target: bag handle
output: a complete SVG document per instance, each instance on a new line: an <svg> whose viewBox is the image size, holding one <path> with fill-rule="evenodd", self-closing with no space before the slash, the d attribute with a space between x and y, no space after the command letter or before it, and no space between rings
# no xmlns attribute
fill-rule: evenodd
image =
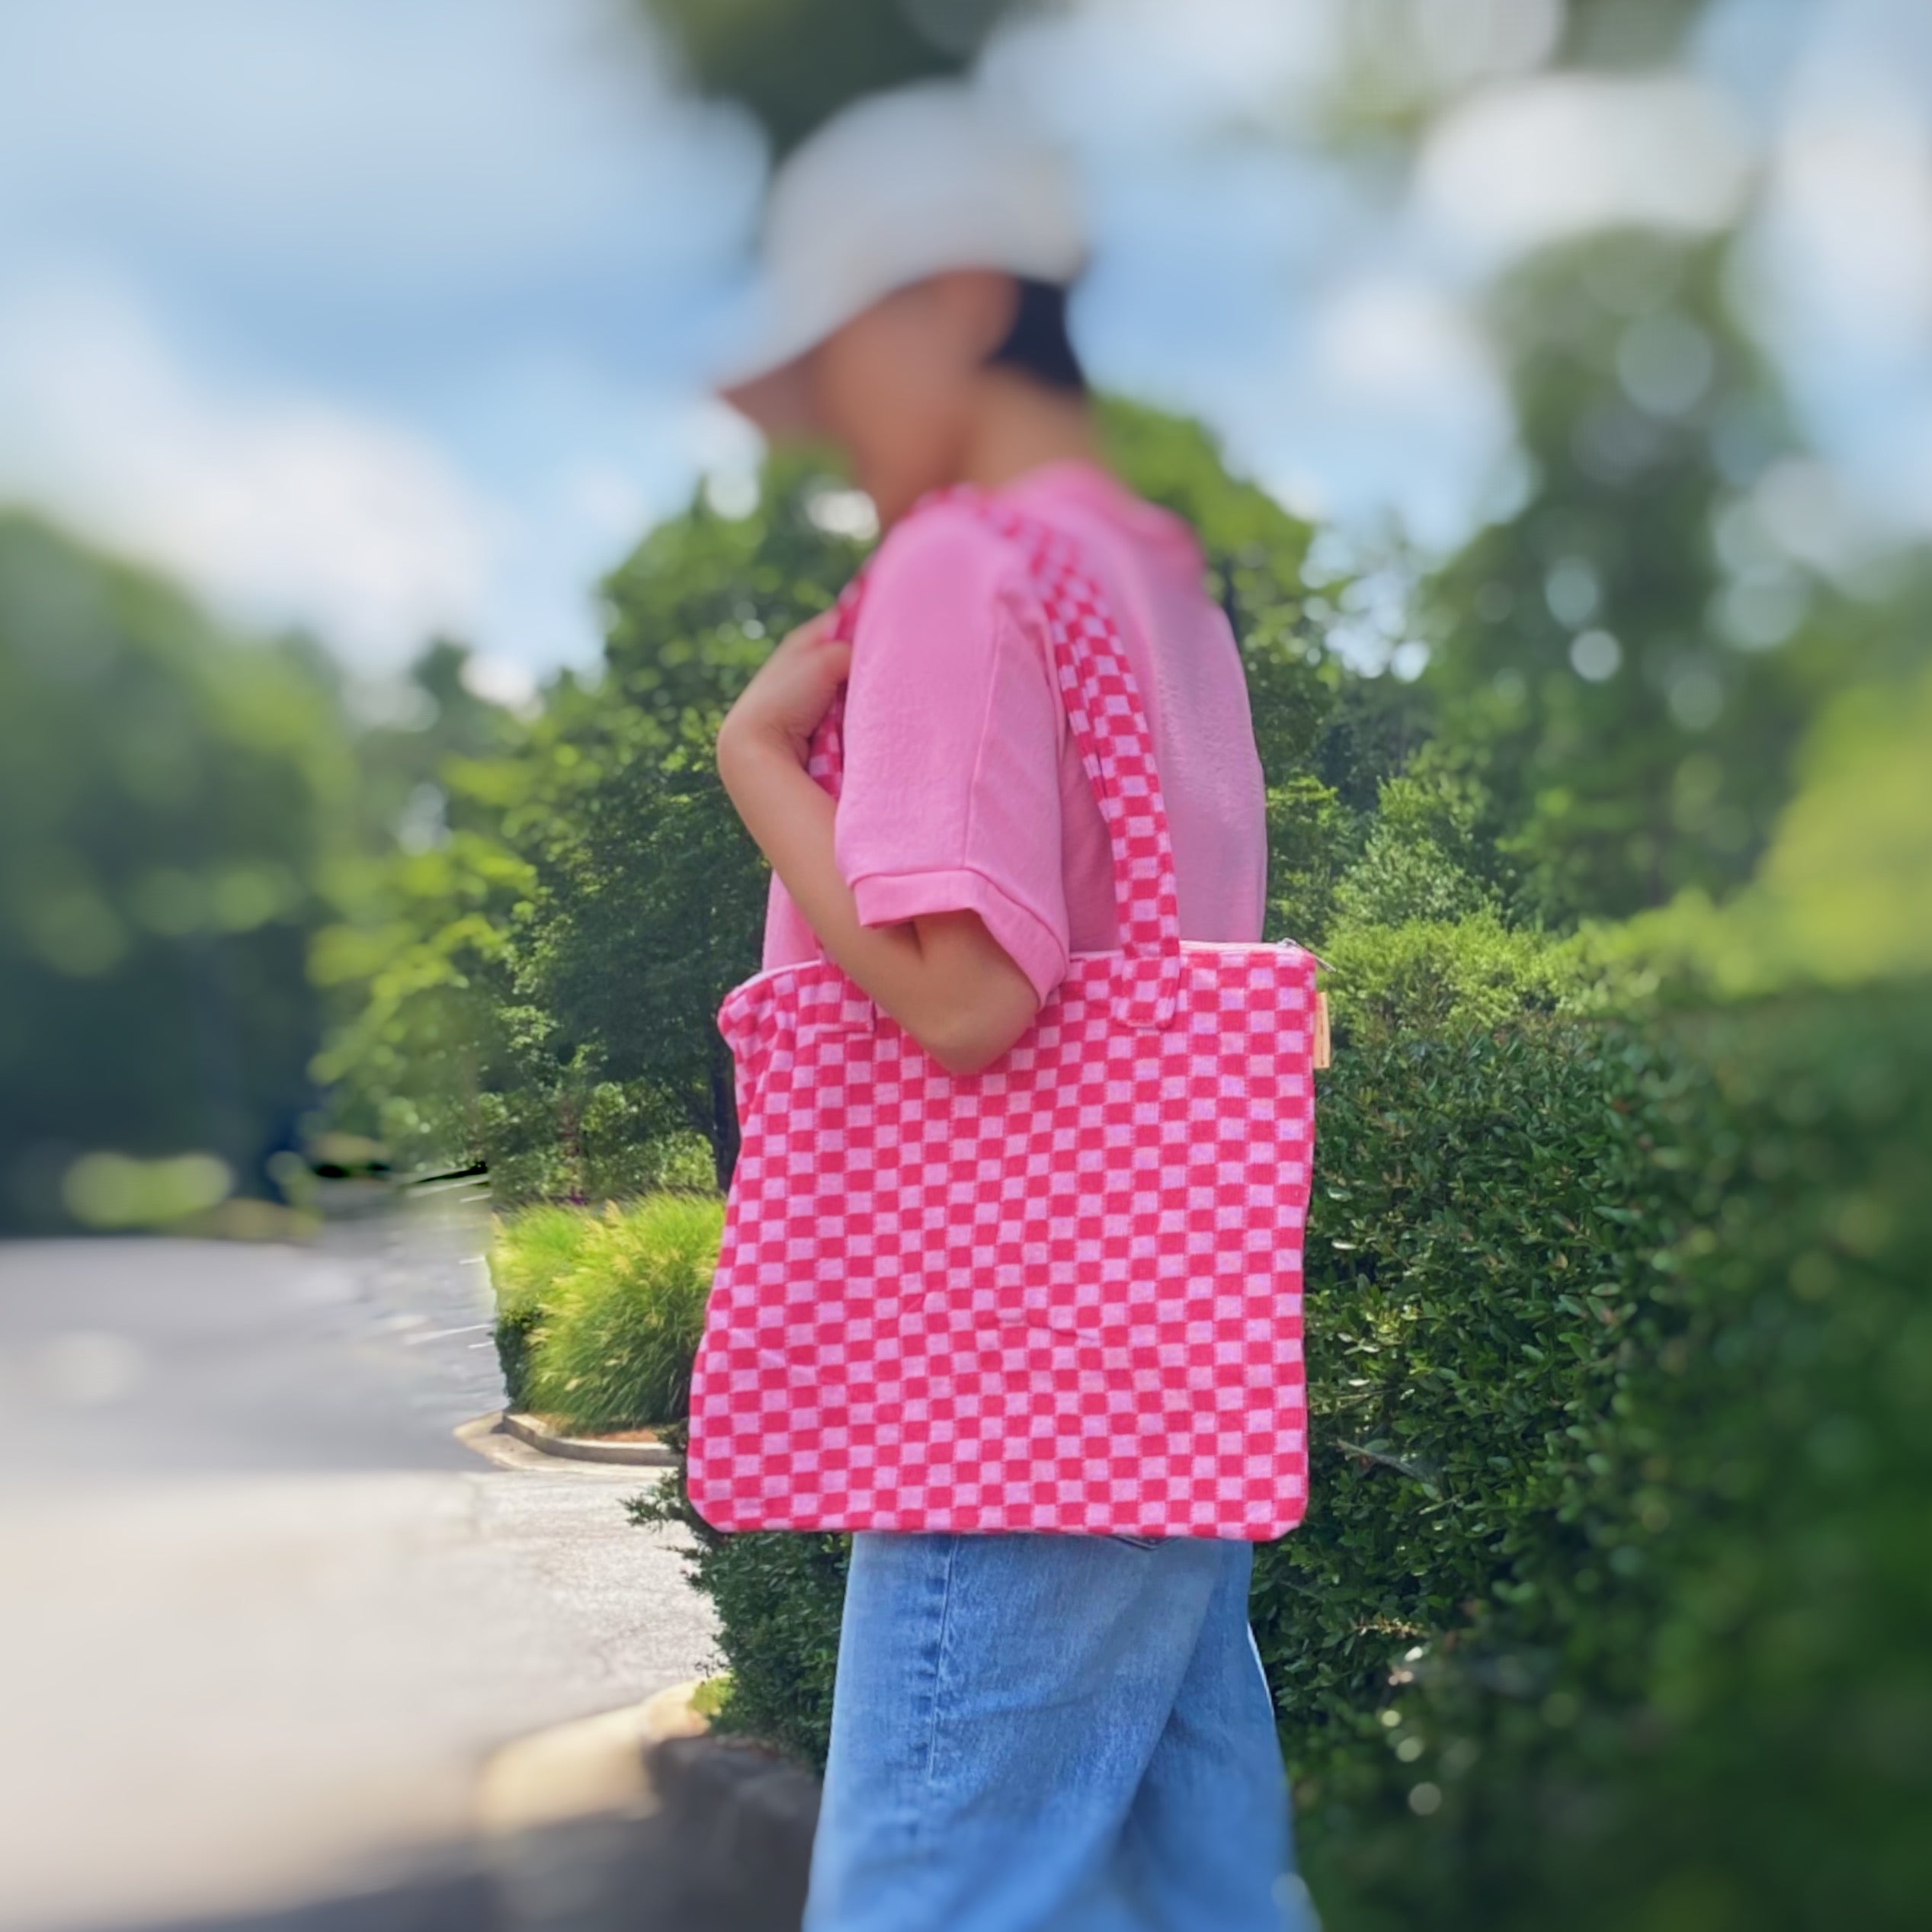
<svg viewBox="0 0 1932 1932"><path fill-rule="evenodd" d="M1044 607L1057 682L1088 777L1108 831L1122 950L1118 1000L1123 1020L1139 1030L1165 1027L1177 1011L1183 973L1177 889L1170 831L1154 757L1152 733L1137 684L1107 601L1065 534L1040 519L993 503L979 491L963 485L925 500L963 502L1021 549ZM806 769L836 799L843 779L842 687L811 741ZM845 588L835 606L832 636L851 642L867 572L863 569Z"/></svg>

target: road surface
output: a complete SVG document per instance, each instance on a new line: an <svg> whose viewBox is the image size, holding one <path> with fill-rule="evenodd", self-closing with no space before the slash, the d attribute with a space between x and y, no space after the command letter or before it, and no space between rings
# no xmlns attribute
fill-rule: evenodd
<svg viewBox="0 0 1932 1932"><path fill-rule="evenodd" d="M476 1187L457 1183L419 1194L406 1210L336 1224L313 1248L137 1240L0 1245L0 1932L126 1927L247 1912L384 1883L448 1856L468 1830L474 1767L492 1746L530 1730L641 1698L715 1664L707 1608L687 1586L674 1540L628 1525L620 1506L653 1472L559 1463L520 1450L521 1466L495 1466L453 1439L457 1425L502 1405L482 1258L485 1206Z"/></svg>

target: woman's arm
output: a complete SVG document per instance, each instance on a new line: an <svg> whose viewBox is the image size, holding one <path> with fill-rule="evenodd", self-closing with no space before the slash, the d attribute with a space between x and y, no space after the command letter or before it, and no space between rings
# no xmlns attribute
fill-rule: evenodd
<svg viewBox="0 0 1932 1932"><path fill-rule="evenodd" d="M834 857L834 800L804 769L808 742L849 665L849 647L827 637L828 617L803 626L774 652L724 720L718 739L719 771L739 815L832 960L950 1073L980 1072L1011 1048L1031 1022L1039 1003L1030 981L970 911L927 915L888 927L863 927Z"/></svg>

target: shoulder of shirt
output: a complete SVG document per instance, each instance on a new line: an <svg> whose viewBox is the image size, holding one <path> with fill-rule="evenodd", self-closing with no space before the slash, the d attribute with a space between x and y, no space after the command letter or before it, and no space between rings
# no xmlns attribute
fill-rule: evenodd
<svg viewBox="0 0 1932 1932"><path fill-rule="evenodd" d="M978 593L994 597L1027 585L1025 560L1017 546L994 529L969 503L943 497L916 508L887 532L870 572L871 584L888 594L930 585L952 594Z"/></svg>

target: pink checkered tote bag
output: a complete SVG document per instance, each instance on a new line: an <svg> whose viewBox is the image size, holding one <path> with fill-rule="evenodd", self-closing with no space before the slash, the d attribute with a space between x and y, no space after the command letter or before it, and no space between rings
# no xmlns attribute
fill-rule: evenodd
<svg viewBox="0 0 1932 1932"><path fill-rule="evenodd" d="M689 1493L719 1529L1038 1531L1272 1539L1301 1520L1307 1498L1301 1255L1312 1158L1315 960L1295 946L1181 941L1171 849L1145 713L1104 600L1062 533L973 496L967 498L1025 552L1043 603L1067 714L1110 834L1123 948L1078 955L1021 1040L982 1073L950 1076L827 959L765 970L731 992L719 1020L734 1056L742 1142L693 1391ZM835 793L840 758L836 722L818 739L815 769Z"/></svg>

